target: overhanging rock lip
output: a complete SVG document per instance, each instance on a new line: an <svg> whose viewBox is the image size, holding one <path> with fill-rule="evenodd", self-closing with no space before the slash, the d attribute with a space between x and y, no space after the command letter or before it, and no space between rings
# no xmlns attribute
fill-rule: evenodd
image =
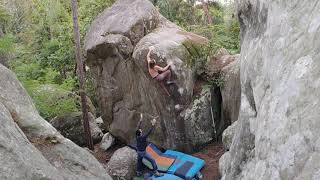
<svg viewBox="0 0 320 180"><path fill-rule="evenodd" d="M127 56L133 52L133 47L129 38L120 34L109 34L95 41L95 45L90 46L86 47L89 49L85 49L87 60L90 61L90 55L92 55L99 56L99 58L105 59L106 58L105 56L101 57L97 54L101 48L107 49L110 48L115 49L119 52L124 56ZM109 57L109 55L111 56L113 54L108 54ZM101 47L99 48L99 46L103 46Z"/></svg>
<svg viewBox="0 0 320 180"><path fill-rule="evenodd" d="M96 42L100 42L102 38L108 34L120 34L125 36L132 40L131 31L135 31L138 26L138 30L145 31L151 31L158 27L160 15L152 3L147 0L118 0L111 8L107 9L103 12L95 19L91 25L89 30L85 37L85 41L84 46L86 51L92 47L97 46ZM139 29L140 26L145 29ZM120 18L124 16L127 18ZM98 39L98 41L95 40Z"/></svg>

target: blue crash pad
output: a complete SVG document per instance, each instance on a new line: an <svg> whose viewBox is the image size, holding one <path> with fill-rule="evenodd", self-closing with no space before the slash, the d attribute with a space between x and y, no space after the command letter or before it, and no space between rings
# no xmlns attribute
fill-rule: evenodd
<svg viewBox="0 0 320 180"><path fill-rule="evenodd" d="M159 177L155 177L154 175L151 179L152 180L185 180L181 178L171 174L166 174L166 172L163 176Z"/></svg>
<svg viewBox="0 0 320 180"><path fill-rule="evenodd" d="M164 154L175 156L177 157L175 161L172 166L168 169L167 173L176 175L184 179L193 179L200 170L204 167L205 163L205 161L201 159L182 153L177 151L167 150Z"/></svg>

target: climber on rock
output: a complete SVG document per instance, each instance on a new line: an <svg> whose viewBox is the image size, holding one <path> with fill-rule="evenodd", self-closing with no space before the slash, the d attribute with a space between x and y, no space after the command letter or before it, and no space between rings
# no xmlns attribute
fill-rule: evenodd
<svg viewBox="0 0 320 180"><path fill-rule="evenodd" d="M151 45L149 48L149 51L147 55L148 69L149 72L152 78L155 79L160 82L165 82L165 84L169 85L174 83L175 82L171 81L171 72L170 68L172 64L172 62L169 62L167 66L163 67L156 65L156 61L150 57L151 53L154 49L153 45L152 47Z"/></svg>
<svg viewBox="0 0 320 180"><path fill-rule="evenodd" d="M158 168L155 161L151 156L146 153L146 148L148 144L147 139L149 135L153 132L155 124L156 124L156 119L154 118L151 122L152 128L145 134L143 134L141 127L143 116L141 113L140 119L136 132L136 138L138 159L137 166L137 176L141 176L142 175L143 163L142 161L144 157L146 159L152 164L154 175L159 177L160 176L164 175L158 172Z"/></svg>

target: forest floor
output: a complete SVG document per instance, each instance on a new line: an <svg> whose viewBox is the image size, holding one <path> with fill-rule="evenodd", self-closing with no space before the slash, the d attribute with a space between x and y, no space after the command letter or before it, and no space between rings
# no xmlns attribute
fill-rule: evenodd
<svg viewBox="0 0 320 180"><path fill-rule="evenodd" d="M206 164L205 166L201 171L201 172L203 176L203 180L217 180L220 178L219 169L219 160L222 155L223 155L224 151L224 149L222 143L218 143L216 142L210 144L200 151L191 155L202 159L205 160Z"/></svg>
<svg viewBox="0 0 320 180"><path fill-rule="evenodd" d="M203 176L203 180L218 180L220 176L218 168L219 168L219 160L223 153L224 153L224 149L222 144L220 143L216 143L216 142L208 145L200 151L191 155L203 159L206 163L205 167L201 170L201 172ZM95 149L93 154L98 160L101 163L105 166L110 159L113 153L118 149L124 146L123 144L116 144L113 146L107 151L106 152L101 149L100 148L98 143L96 146L95 144Z"/></svg>

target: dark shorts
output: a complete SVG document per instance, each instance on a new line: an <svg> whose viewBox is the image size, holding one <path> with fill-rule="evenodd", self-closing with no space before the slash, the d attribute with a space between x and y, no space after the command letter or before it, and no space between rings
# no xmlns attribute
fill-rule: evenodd
<svg viewBox="0 0 320 180"><path fill-rule="evenodd" d="M169 69L165 71L160 74L159 74L155 77L153 78L156 79L158 81L162 81L168 79L168 76L170 76L171 72Z"/></svg>

